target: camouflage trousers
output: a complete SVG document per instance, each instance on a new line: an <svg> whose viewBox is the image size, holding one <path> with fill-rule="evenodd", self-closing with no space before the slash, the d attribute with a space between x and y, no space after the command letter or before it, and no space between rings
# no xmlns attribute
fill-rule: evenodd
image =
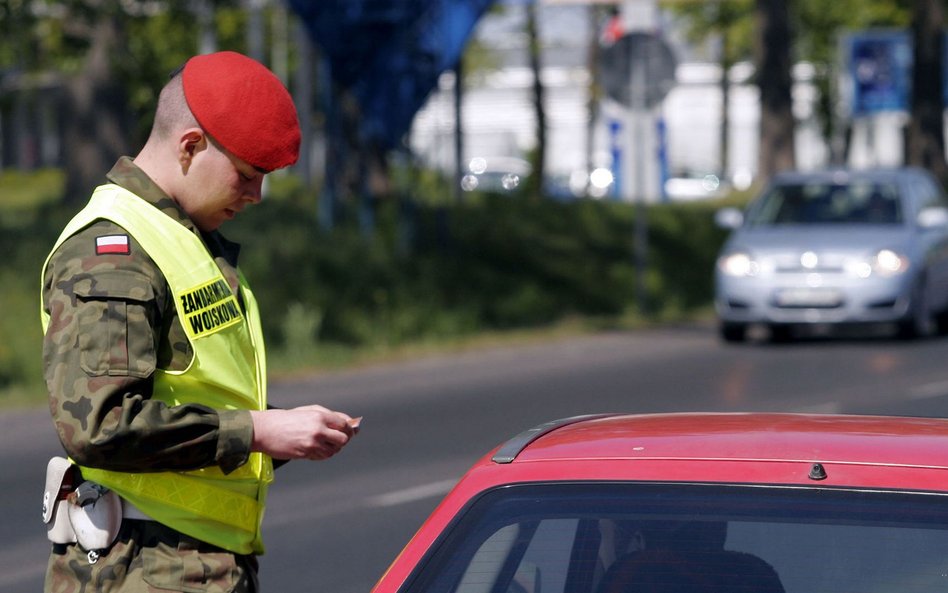
<svg viewBox="0 0 948 593"><path fill-rule="evenodd" d="M86 554L78 545L55 544L50 555L44 587L45 593L166 593L171 592L194 593L255 593L258 589L256 557L252 556L240 556L182 534L155 522L125 519L114 545L91 565Z"/></svg>

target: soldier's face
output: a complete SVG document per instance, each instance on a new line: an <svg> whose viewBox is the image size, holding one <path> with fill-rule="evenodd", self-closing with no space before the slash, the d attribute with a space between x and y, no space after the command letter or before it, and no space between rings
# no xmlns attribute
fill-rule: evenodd
<svg viewBox="0 0 948 593"><path fill-rule="evenodd" d="M247 163L228 152L207 136L208 141L206 148L195 155L188 173L186 200L180 200L182 206L197 226L204 231L215 230L224 222L233 218L247 206L261 201L261 191L264 174Z"/></svg>

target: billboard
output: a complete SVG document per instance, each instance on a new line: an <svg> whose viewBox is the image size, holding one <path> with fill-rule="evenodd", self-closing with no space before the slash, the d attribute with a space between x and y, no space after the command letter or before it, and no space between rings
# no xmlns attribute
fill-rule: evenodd
<svg viewBox="0 0 948 593"><path fill-rule="evenodd" d="M911 35L905 31L869 31L852 34L844 40L845 57L848 76L851 81L852 101L852 115L856 117L887 111L907 111L910 105L911 75L913 56Z"/></svg>
<svg viewBox="0 0 948 593"><path fill-rule="evenodd" d="M911 33L904 30L875 30L849 34L843 39L842 48L845 75L847 80L852 116L857 117L884 112L909 110L912 90L913 44ZM948 34L943 43L942 67L943 71L943 103L948 104Z"/></svg>

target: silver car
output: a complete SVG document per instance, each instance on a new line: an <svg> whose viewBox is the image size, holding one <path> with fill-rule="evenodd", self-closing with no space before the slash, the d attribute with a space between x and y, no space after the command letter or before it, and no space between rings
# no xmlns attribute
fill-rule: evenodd
<svg viewBox="0 0 948 593"><path fill-rule="evenodd" d="M766 190L743 211L731 208L717 212L716 223L733 231L719 254L715 274L715 303L722 339L731 342L744 341L749 325L762 324L769 327L772 341L789 339L793 325L893 323L902 337L918 337L948 330L948 199L936 180L922 169L910 168L885 170L837 170L787 173L776 176Z"/></svg>

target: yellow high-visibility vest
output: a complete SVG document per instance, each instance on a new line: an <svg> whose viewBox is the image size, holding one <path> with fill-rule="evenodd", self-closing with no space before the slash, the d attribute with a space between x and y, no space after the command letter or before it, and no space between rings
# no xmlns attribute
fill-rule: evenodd
<svg viewBox="0 0 948 593"><path fill-rule="evenodd" d="M67 225L49 256L70 236L97 220L107 219L122 227L135 238L163 273L174 296L179 317L194 352L189 368L181 371L155 370L152 398L172 406L194 402L216 409L266 409L266 368L264 346L257 304L242 274L239 279L243 310L210 253L197 235L138 196L112 183L98 187L86 207ZM151 518L178 531L239 554L264 553L260 532L268 486L274 477L271 457L252 452L247 463L226 476L216 465L193 471L133 473L81 467L83 477L112 489ZM47 329L50 317L41 308L43 331Z"/></svg>

